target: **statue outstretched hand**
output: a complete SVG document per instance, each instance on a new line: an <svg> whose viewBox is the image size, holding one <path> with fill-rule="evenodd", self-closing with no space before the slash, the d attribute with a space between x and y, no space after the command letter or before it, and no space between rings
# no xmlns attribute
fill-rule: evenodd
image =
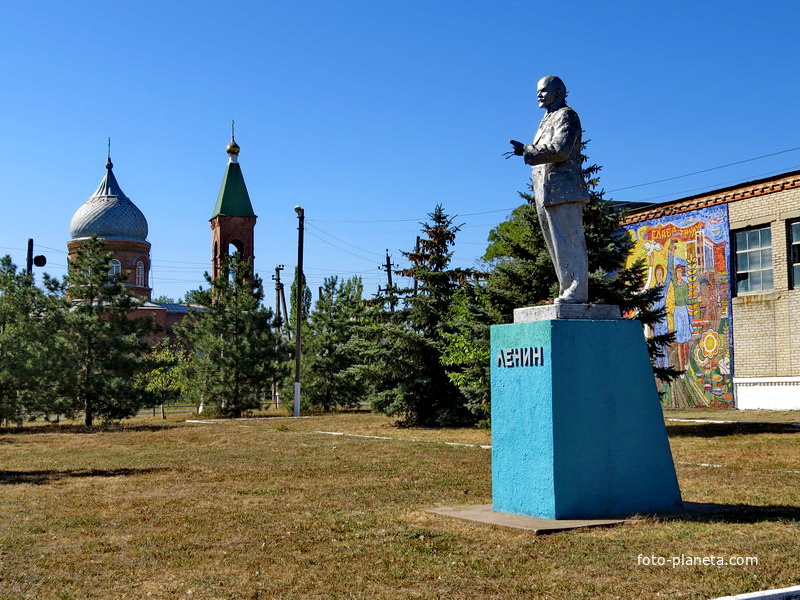
<svg viewBox="0 0 800 600"><path fill-rule="evenodd" d="M507 159L513 156L522 156L524 153L524 143L514 140L509 140L509 143L513 146L513 150L505 153L502 155Z"/></svg>

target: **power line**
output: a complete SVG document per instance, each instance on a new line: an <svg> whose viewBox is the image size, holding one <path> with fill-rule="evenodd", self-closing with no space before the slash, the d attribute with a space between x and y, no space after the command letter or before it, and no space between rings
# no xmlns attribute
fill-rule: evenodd
<svg viewBox="0 0 800 600"><path fill-rule="evenodd" d="M512 208L497 209L488 211L484 211L469 213L458 213L452 216L453 218L460 217L471 216L504 212L512 211L517 207L510 207Z"/></svg>
<svg viewBox="0 0 800 600"><path fill-rule="evenodd" d="M707 186L696 187L659 195L637 200L641 202L648 202L650 201L696 191L706 191L715 189L730 184L736 184L742 182L742 178L737 178L728 180ZM767 176L785 172L789 170L795 170L800 168L800 165L796 165L792 167L775 170L754 175L747 178L748 179L765 177Z"/></svg>
<svg viewBox="0 0 800 600"><path fill-rule="evenodd" d="M209 264L208 262L181 261L173 260L167 260L161 259L155 262L159 264L166 263L184 264L193 265L201 265L205 266Z"/></svg>
<svg viewBox="0 0 800 600"><path fill-rule="evenodd" d="M318 222L349 223L374 223L407 222L416 222L423 221L428 218L428 214L424 217L397 219L374 219L352 220L322 219L313 219L313 221ZM512 211L515 207L510 208L497 209L489 211L483 211L477 212L456 214L452 218L486 214Z"/></svg>
<svg viewBox="0 0 800 600"><path fill-rule="evenodd" d="M374 259L361 256L354 253L346 249L340 247L309 231L308 234L313 237L324 243L329 245L341 251L361 259L372 263Z"/></svg>
<svg viewBox="0 0 800 600"><path fill-rule="evenodd" d="M382 256L381 254L360 247L339 238L319 228L312 224L308 225L321 233L332 238L349 246L362 251L370 254L374 254L378 256Z"/></svg>
<svg viewBox="0 0 800 600"><path fill-rule="evenodd" d="M68 254L68 252L61 249L51 248L40 244L36 244L37 247L47 250L60 253L63 254Z"/></svg>
<svg viewBox="0 0 800 600"><path fill-rule="evenodd" d="M757 160L778 155L800 150L800 147L796 147L738 161L693 172L666 178L654 181L608 190L609 193L642 187L670 181L708 172Z"/></svg>

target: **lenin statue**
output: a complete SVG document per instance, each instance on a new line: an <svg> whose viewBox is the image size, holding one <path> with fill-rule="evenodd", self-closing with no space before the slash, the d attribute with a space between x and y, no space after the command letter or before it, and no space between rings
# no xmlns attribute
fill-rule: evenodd
<svg viewBox="0 0 800 600"><path fill-rule="evenodd" d="M553 303L569 303L584 304L588 302L588 260L583 227L583 207L588 201L588 194L581 167L581 124L577 113L566 104L567 89L559 77L550 75L538 81L537 91L538 105L546 110L532 144L527 145L511 139L513 154L523 156L525 163L532 166L532 188L539 220L546 244L558 277L560 293Z"/></svg>

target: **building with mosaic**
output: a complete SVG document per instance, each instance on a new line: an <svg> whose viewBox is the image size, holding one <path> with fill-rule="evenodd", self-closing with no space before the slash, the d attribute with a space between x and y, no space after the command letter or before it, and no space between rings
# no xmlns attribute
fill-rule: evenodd
<svg viewBox="0 0 800 600"><path fill-rule="evenodd" d="M635 244L630 261L644 257L647 267L647 286L665 285L664 305L669 319L649 335L668 329L677 333L675 342L661 362L685 371L681 377L670 384L658 383L665 406L685 408L800 409L800 243L800 170L664 203L629 210L623 223Z"/></svg>

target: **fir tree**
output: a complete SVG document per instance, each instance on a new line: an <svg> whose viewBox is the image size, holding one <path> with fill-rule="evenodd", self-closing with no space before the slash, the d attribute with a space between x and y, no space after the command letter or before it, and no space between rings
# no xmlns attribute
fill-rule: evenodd
<svg viewBox="0 0 800 600"><path fill-rule="evenodd" d="M364 311L363 286L359 277L353 277L340 284L337 277L325 278L318 300L309 316L303 336L303 359L302 363L303 401L307 406L327 411L340 407L352 407L358 404L363 395L363 387L352 369L357 361L351 342L357 327L362 324Z"/></svg>
<svg viewBox="0 0 800 600"><path fill-rule="evenodd" d="M237 254L228 258L226 274L214 280L205 273L209 288L197 290L192 296L201 309L190 311L190 317L174 330L181 343L191 352L184 368L186 387L185 392L205 405L215 407L224 415L235 417L260 406L261 397L269 387L285 370L286 366L281 360L285 352L273 312L262 305L264 295L261 278L252 274L252 264L242 261Z"/></svg>
<svg viewBox="0 0 800 600"><path fill-rule="evenodd" d="M380 297L368 315L371 324L363 329L360 341L360 365L356 370L369 382L373 410L401 417L400 424L425 426L461 424L470 419L463 397L448 377L440 359L445 345L445 317L457 288L475 274L470 269L451 269L452 248L459 228L444 211L438 204L423 225L419 248L403 254L410 263L410 267L399 270L397 274L417 281L417 286L396 291L403 304L394 311L383 310L388 300Z"/></svg>

